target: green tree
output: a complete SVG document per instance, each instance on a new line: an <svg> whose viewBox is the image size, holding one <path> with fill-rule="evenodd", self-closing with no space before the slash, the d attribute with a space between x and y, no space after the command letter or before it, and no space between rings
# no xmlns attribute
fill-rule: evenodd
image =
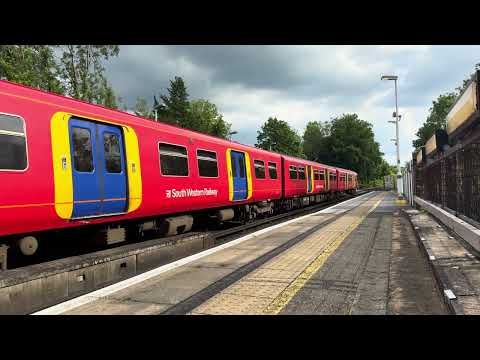
<svg viewBox="0 0 480 360"><path fill-rule="evenodd" d="M295 130L290 127L286 121L280 120L271 117L262 125L261 130L257 131L257 144L254 146L267 150L273 151L287 155L303 157L302 144L301 137L297 134Z"/></svg>
<svg viewBox="0 0 480 360"><path fill-rule="evenodd" d="M188 128L188 118L189 105L187 88L182 78L177 76L172 80L170 82L170 86L167 90L169 95L161 95L160 98L164 103L160 105L155 96L154 101L154 110L157 110L158 118L160 121L183 127Z"/></svg>
<svg viewBox="0 0 480 360"><path fill-rule="evenodd" d="M303 151L307 159L314 161L319 158L324 157L323 153L326 149L325 148L325 140L330 134L330 130L331 124L328 122L310 121L307 125L303 135Z"/></svg>
<svg viewBox="0 0 480 360"><path fill-rule="evenodd" d="M219 113L215 104L203 99L198 99L190 102L185 127L194 130L227 139L232 125L224 121L223 116Z"/></svg>
<svg viewBox="0 0 480 360"><path fill-rule="evenodd" d="M59 47L63 51L59 66L59 74L64 83L68 95L78 99L103 105L117 109L117 100L113 90L106 78L102 61L106 61L110 58L119 55L119 45L65 45Z"/></svg>
<svg viewBox="0 0 480 360"><path fill-rule="evenodd" d="M332 120L329 125L329 135L324 138L321 152L316 160L323 163L344 168L351 169L357 172L361 181L366 182L373 180L381 176L382 171L383 155L380 151L379 143L375 141L372 125L366 121L359 119L358 114L345 114Z"/></svg>
<svg viewBox="0 0 480 360"><path fill-rule="evenodd" d="M117 98L114 92L112 87L110 86L105 78L99 79L99 84L96 84L97 90L93 93L93 97L90 101L100 105L103 105L110 108L115 109L119 108L119 103L121 103L121 98Z"/></svg>
<svg viewBox="0 0 480 360"><path fill-rule="evenodd" d="M124 98L120 97L121 96L116 96L115 98L117 105L117 107L116 108L125 112L129 111L128 110L128 106Z"/></svg>
<svg viewBox="0 0 480 360"><path fill-rule="evenodd" d="M225 121L219 112L215 104L203 99L194 100L190 102L188 98L187 86L181 77L176 76L170 83L170 86L167 90L169 95L160 95L161 102L160 103L154 95L154 100L153 111L157 113L159 121L165 122L174 125L212 135L224 138L228 137L232 125ZM145 105L141 104L142 108Z"/></svg>
<svg viewBox="0 0 480 360"><path fill-rule="evenodd" d="M464 79L462 85L456 88L455 90L459 96L460 95L466 90L466 89L470 81L475 75L475 73L472 73L469 78ZM476 65L477 70L478 69L480 65L480 63L479 63L477 64Z"/></svg>
<svg viewBox="0 0 480 360"><path fill-rule="evenodd" d="M382 158L382 161L379 167L378 168L378 177L382 177L389 175L396 175L397 171L397 167L389 164L386 160Z"/></svg>
<svg viewBox="0 0 480 360"><path fill-rule="evenodd" d="M65 90L58 78L57 67L52 48L44 45L0 45L0 78L25 85L56 93L63 94Z"/></svg>
<svg viewBox="0 0 480 360"><path fill-rule="evenodd" d="M432 102L432 106L429 110L429 114L426 120L416 133L416 138L412 144L415 149L417 149L425 145L431 136L432 137L436 130L445 129L447 122L446 117L450 109L455 103L460 95L466 90L471 78L475 74L471 74L471 76L466 79L464 79L462 85L456 88L455 91L440 95L437 99Z"/></svg>
<svg viewBox="0 0 480 360"><path fill-rule="evenodd" d="M436 130L441 129L445 129L447 124L446 117L448 112L455 102L457 98L457 93L452 92L450 93L440 95L437 99L433 101L432 106L429 110L429 114L425 122L419 129L416 134L417 138L413 142L413 146L417 149L424 145L428 140L434 134Z"/></svg>
<svg viewBox="0 0 480 360"><path fill-rule="evenodd" d="M137 116L139 116L150 119L154 119L154 114L153 116L152 112L148 106L146 99L142 97L137 97L135 106L134 111Z"/></svg>

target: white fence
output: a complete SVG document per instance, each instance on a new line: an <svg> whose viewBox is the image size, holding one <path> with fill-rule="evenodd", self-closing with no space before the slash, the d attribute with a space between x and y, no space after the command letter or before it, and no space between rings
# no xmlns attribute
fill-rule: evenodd
<svg viewBox="0 0 480 360"><path fill-rule="evenodd" d="M414 202L415 190L414 192L415 186L415 182L413 168L413 161L409 161L406 165L406 166L402 168L403 193L403 195L407 200L411 206L414 206Z"/></svg>

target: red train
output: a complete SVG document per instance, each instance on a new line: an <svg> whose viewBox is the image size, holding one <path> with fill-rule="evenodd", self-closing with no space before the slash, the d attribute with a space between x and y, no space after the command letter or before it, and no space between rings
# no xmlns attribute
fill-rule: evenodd
<svg viewBox="0 0 480 360"><path fill-rule="evenodd" d="M168 235L189 231L195 219L211 218L220 221L247 221L261 215L267 215L321 201L340 192L354 192L357 186L357 176L355 172L278 154L184 129L144 119L133 115L4 81L0 81L0 242L18 248L25 255L34 254L38 247L38 239L45 238L73 229L93 232L108 243L125 240L130 231L156 230Z"/></svg>

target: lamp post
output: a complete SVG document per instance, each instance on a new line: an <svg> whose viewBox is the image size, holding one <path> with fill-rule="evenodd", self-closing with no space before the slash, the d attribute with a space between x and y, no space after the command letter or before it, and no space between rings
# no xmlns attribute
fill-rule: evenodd
<svg viewBox="0 0 480 360"><path fill-rule="evenodd" d="M398 198L402 197L402 191L401 186L402 188L401 173L400 159L399 142L399 124L400 116L398 112L397 88L398 76L394 75L383 75L380 80L393 80L395 85L395 107L396 111L394 112L393 117L395 117L396 131L396 139L391 141L395 141L397 154L397 186Z"/></svg>
<svg viewBox="0 0 480 360"><path fill-rule="evenodd" d="M234 135L238 133L237 131L236 131L232 131L228 133L229 140L231 140L233 134Z"/></svg>

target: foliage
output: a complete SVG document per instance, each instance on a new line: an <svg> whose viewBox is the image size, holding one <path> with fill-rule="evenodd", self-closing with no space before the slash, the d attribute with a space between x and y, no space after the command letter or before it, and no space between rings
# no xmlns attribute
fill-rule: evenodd
<svg viewBox="0 0 480 360"><path fill-rule="evenodd" d="M101 62L119 54L119 45L65 45L59 47L63 52L58 67L59 75L66 89L66 94L78 99L99 104L113 108L117 108L117 99L112 88L109 84L104 74L105 70Z"/></svg>
<svg viewBox="0 0 480 360"><path fill-rule="evenodd" d="M379 144L375 140L371 124L366 121L359 119L357 114L345 114L341 116L333 119L329 123L310 122L304 134L304 145L305 153L309 159L331 165L349 169L356 171L359 175L360 181L367 182L385 176L390 170L390 165L382 158L383 154L380 150Z"/></svg>
<svg viewBox="0 0 480 360"><path fill-rule="evenodd" d="M156 109L160 121L183 127L188 128L187 119L189 109L188 94L186 86L182 78L177 76L172 80L170 82L170 86L167 90L169 95L161 95L160 98L163 102L161 105L154 96L154 112Z"/></svg>
<svg viewBox="0 0 480 360"><path fill-rule="evenodd" d="M388 164L384 159L382 159L382 163L379 165L378 172L379 176L382 178L387 175L396 175L397 173L397 167L393 165Z"/></svg>
<svg viewBox="0 0 480 360"><path fill-rule="evenodd" d="M359 187L363 189L384 187L384 179L382 178L378 178L376 179L370 180L366 182L363 182L358 185L360 185Z"/></svg>
<svg viewBox="0 0 480 360"><path fill-rule="evenodd" d="M456 88L455 91L439 95L437 99L432 102L432 106L429 110L429 114L426 120L416 133L416 138L412 144L415 149L417 149L425 145L428 140L432 137L436 130L445 129L447 122L446 117L450 109L455 103L457 99L463 92L467 88L470 78L466 78L463 82L461 86Z"/></svg>
<svg viewBox="0 0 480 360"><path fill-rule="evenodd" d="M52 48L48 46L40 45L0 45L0 78L33 87L52 92L63 94L64 89L57 77L57 68Z"/></svg>
<svg viewBox="0 0 480 360"><path fill-rule="evenodd" d="M310 121L307 125L303 135L303 151L306 157L311 160L314 160L320 157L324 157L322 152L326 151L325 146L325 139L330 135L331 125L329 122Z"/></svg>
<svg viewBox="0 0 480 360"><path fill-rule="evenodd" d="M437 99L433 101L432 106L429 110L429 114L425 122L419 129L416 134L417 138L413 142L413 147L418 148L424 145L433 134L439 129L446 129L446 117L450 108L452 107L455 102L457 97L457 93L449 93L440 95Z"/></svg>
<svg viewBox="0 0 480 360"><path fill-rule="evenodd" d="M129 111L128 110L128 106L124 99L122 97L118 96L115 97L115 98L117 105L117 107L116 108L125 112Z"/></svg>
<svg viewBox="0 0 480 360"><path fill-rule="evenodd" d="M223 120L223 116L218 111L216 105L206 100L200 99L190 102L189 105L187 123L188 128L201 132L224 138L228 138L231 129L231 125Z"/></svg>
<svg viewBox="0 0 480 360"><path fill-rule="evenodd" d="M134 111L134 113L138 116L149 119L154 119L154 116L152 112L149 108L146 99L142 97L137 97L135 106Z"/></svg>
<svg viewBox="0 0 480 360"><path fill-rule="evenodd" d="M170 83L170 87L167 90L169 95L160 95L161 104L154 95L154 101L153 112L157 111L159 121L165 122L174 125L227 139L230 132L231 124L225 121L219 111L215 104L203 99L194 100L190 102L188 98L187 86L181 77L176 76Z"/></svg>
<svg viewBox="0 0 480 360"><path fill-rule="evenodd" d="M287 155L302 157L304 156L302 150L301 137L290 127L286 121L280 120L271 117L262 125L261 130L257 131L257 144L254 146L267 150L273 151Z"/></svg>

